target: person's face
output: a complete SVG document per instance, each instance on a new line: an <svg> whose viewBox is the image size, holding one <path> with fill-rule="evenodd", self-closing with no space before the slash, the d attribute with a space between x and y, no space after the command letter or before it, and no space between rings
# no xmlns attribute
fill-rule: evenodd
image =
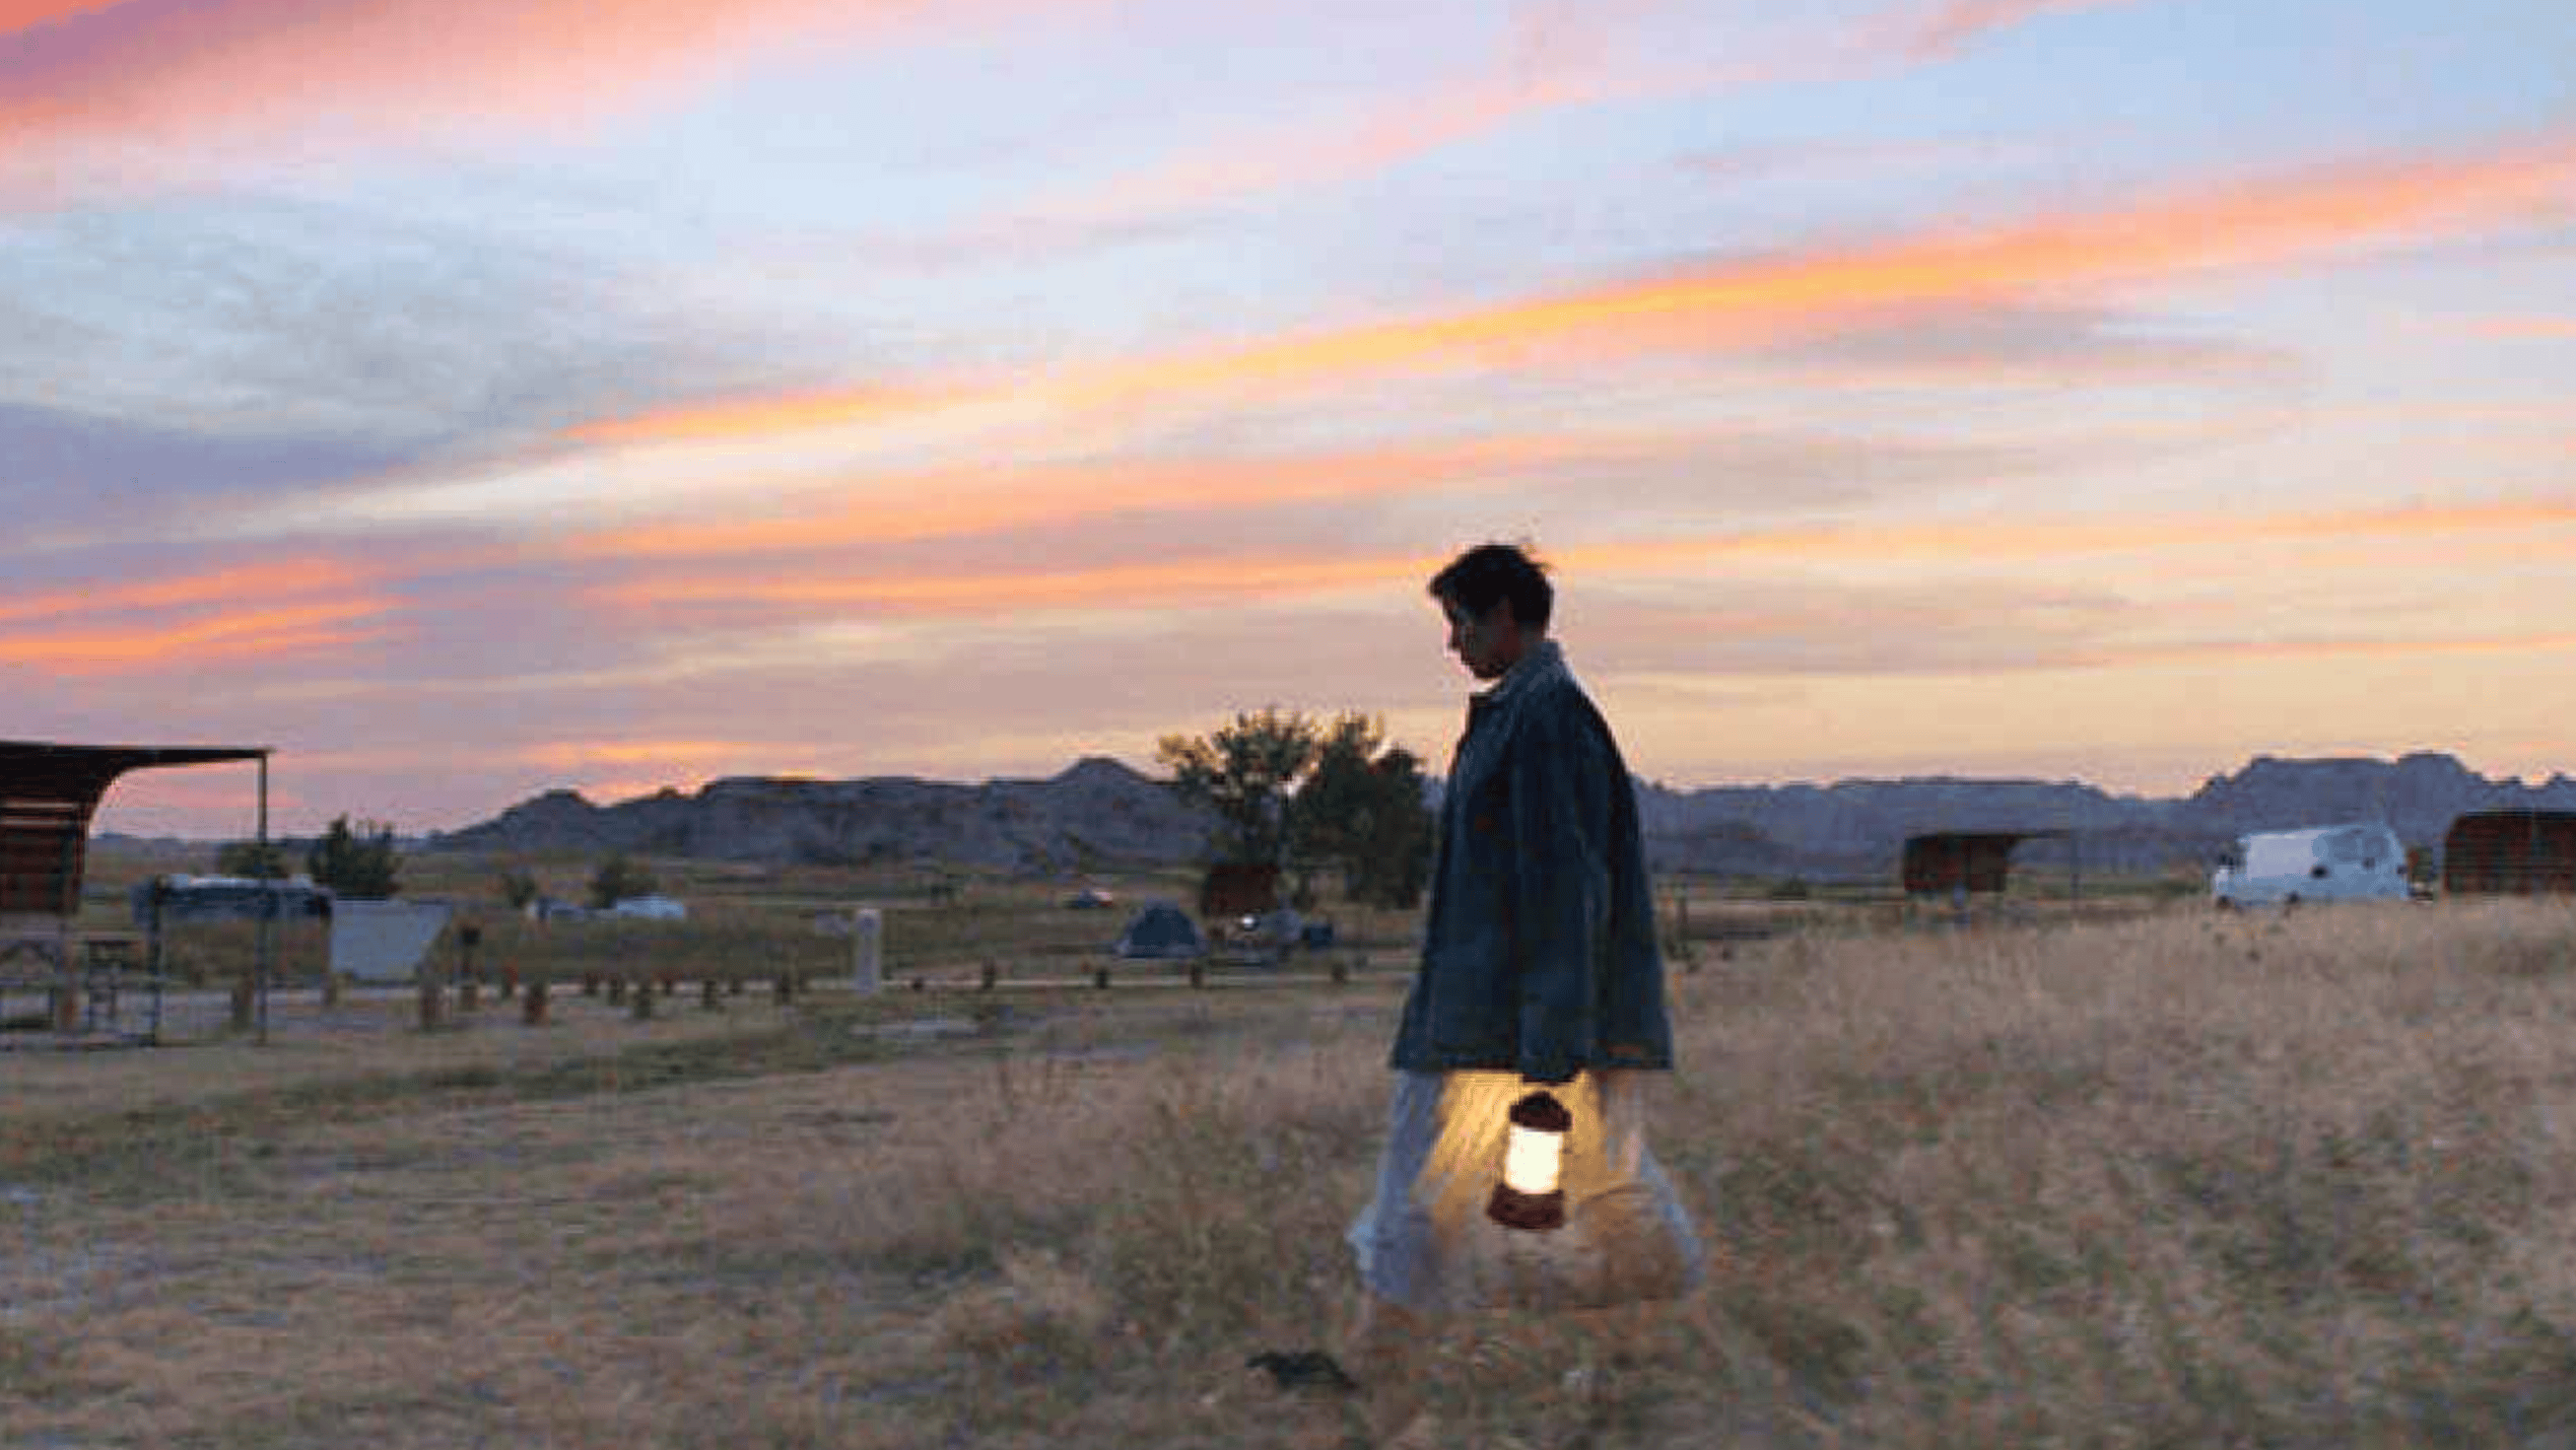
<svg viewBox="0 0 2576 1450"><path fill-rule="evenodd" d="M1524 647L1523 637L1508 600L1500 600L1481 616L1473 614L1457 601L1443 599L1442 606L1449 628L1447 646L1475 678L1488 681L1500 678L1520 658Z"/></svg>

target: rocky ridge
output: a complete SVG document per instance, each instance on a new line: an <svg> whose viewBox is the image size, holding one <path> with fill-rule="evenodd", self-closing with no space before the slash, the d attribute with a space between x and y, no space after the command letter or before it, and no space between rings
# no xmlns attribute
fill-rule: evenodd
<svg viewBox="0 0 2576 1450"><path fill-rule="evenodd" d="M2117 795L2080 782L1936 777L1678 791L1639 781L1640 813L1655 867L1740 875L1884 879L1908 835L1931 830L2073 830L2084 871L2132 873L2201 865L2237 834L2356 820L2386 820L2410 845L2437 848L2452 818L2464 811L2512 807L2576 810L2576 781L2559 774L2538 785L2487 779L2446 754L2418 753L2396 758L2283 759L2262 755L2179 800ZM432 839L429 848L496 852L574 850L829 864L921 862L1038 873L1199 860L1216 821L1179 803L1157 782L1112 759L1092 757L1050 778L996 780L973 786L893 776L845 781L737 778L603 806L564 790L539 795L486 822ZM2029 871L2066 870L2065 842L2039 839L2022 847L2015 860Z"/></svg>

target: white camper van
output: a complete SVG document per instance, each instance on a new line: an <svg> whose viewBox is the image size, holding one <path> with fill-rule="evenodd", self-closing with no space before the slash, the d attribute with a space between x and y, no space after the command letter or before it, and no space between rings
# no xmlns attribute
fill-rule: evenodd
<svg viewBox="0 0 2576 1450"><path fill-rule="evenodd" d="M2213 901L2220 908L2297 904L2310 901L2376 899L2403 900L2409 897L2405 847L2392 829L2380 823L2354 824L2243 836L2223 857L2212 879Z"/></svg>

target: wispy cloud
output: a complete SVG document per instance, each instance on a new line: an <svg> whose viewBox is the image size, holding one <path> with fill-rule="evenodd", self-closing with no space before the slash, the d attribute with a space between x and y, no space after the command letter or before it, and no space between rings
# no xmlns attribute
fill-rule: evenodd
<svg viewBox="0 0 2576 1450"><path fill-rule="evenodd" d="M2551 652L2576 649L2576 632L2541 632L2525 634L2461 636L2343 636L2254 639L2210 639L2118 646L2089 651L2063 663L2107 667L2163 663L2369 657L2394 658Z"/></svg>
<svg viewBox="0 0 2576 1450"><path fill-rule="evenodd" d="M1666 0L1621 0L1590 4L1552 0L1526 5L1480 63L1319 116L1201 136L1157 162L1104 180L1085 180L1029 197L944 239L942 246L980 251L1025 244L1032 229L1058 243L1148 234L1216 207L1256 196L1304 194L1371 175L1549 111L1662 94L1692 93L1777 73L1776 63L1743 61L1703 65L1637 61L1638 31L1670 7Z"/></svg>
<svg viewBox="0 0 2576 1450"><path fill-rule="evenodd" d="M209 145L332 150L590 122L711 80L759 55L856 43L935 23L930 8L909 0L625 0L609 9L581 0L342 0L317 13L264 0L127 0L110 6L35 0L10 12L21 24L0 38L0 133L11 137L12 154L0 168L0 197L64 189L46 157L58 147L84 146L89 175L76 184L159 184L202 167ZM935 24L988 23L1025 8L1078 0L978 0L937 10Z"/></svg>
<svg viewBox="0 0 2576 1450"><path fill-rule="evenodd" d="M29 30L91 12L103 10L117 4L120 0L0 0L0 35Z"/></svg>
<svg viewBox="0 0 2576 1450"><path fill-rule="evenodd" d="M655 578L604 586L595 595L606 602L653 611L694 604L748 603L894 615L995 615L1015 610L1160 607L1176 601L1235 602L1307 597L1337 590L1382 588L1388 579L1424 571L1437 563L1426 555L1332 559L1245 556L1192 558L1065 570L854 578L837 575Z"/></svg>
<svg viewBox="0 0 2576 1450"><path fill-rule="evenodd" d="M65 676L114 674L219 661L236 662L350 647L387 637L396 603L359 570L322 560L282 560L126 584L0 596L0 666L20 666Z"/></svg>
<svg viewBox="0 0 2576 1450"><path fill-rule="evenodd" d="M1570 465L1629 465L1725 452L1730 440L1717 436L1563 435L1492 437L1455 442L1249 457L1207 456L1105 460L1048 465L974 466L855 479L811 505L764 518L686 521L607 531L572 540L566 552L584 558L713 558L749 554L799 553L1053 527L1122 515L1186 512L1231 516L1287 505L1347 503L1395 497L1418 499L1451 487L1523 487L1532 473Z"/></svg>
<svg viewBox="0 0 2576 1450"><path fill-rule="evenodd" d="M2551 340L2576 339L2576 316L2553 315L2491 317L2475 319L2466 325L2469 332L2480 337L2503 340Z"/></svg>
<svg viewBox="0 0 2576 1450"><path fill-rule="evenodd" d="M2071 559L2113 554L2143 554L2185 549L2236 548L2259 543L2400 539L2414 541L2452 533L2515 533L2576 524L2576 496L2496 500L2478 503L2273 513L2123 514L2090 519L1980 519L1949 523L1883 523L1771 531L1699 546L1741 557L1761 556L1810 561L1833 559L1879 563L1934 560Z"/></svg>
<svg viewBox="0 0 2576 1450"><path fill-rule="evenodd" d="M1983 36L2050 15L2111 8L2139 2L2135 0L1952 0L1927 15L1890 16L1884 23L1886 36L1907 54L1927 59L1956 53Z"/></svg>
<svg viewBox="0 0 2576 1450"><path fill-rule="evenodd" d="M551 741L504 752L504 758L545 771L550 778L567 781L589 799L605 801L644 795L666 788L682 788L720 776L751 775L821 778L840 774L811 741L787 743L708 738L649 739L602 738Z"/></svg>
<svg viewBox="0 0 2576 1450"><path fill-rule="evenodd" d="M1528 366L1554 357L1744 349L1888 324L1890 315L1972 302L2061 301L2152 279L2290 265L2359 243L2453 234L2567 205L2576 177L2576 142L2554 137L2473 154L2410 157L2305 171L2140 200L2123 206L2001 224L1967 224L1888 241L1709 266L1660 278L1470 310L1315 332L1223 349L1063 367L1049 373L881 387L842 395L720 403L597 422L576 432L591 442L737 437L882 421L955 406L1014 402L1079 412L1214 395L1276 397L1325 383L1406 370Z"/></svg>
<svg viewBox="0 0 2576 1450"><path fill-rule="evenodd" d="M367 575L330 558L314 557L269 562L143 581L53 590L18 596L0 594L0 622L211 605L251 597L352 591L367 582Z"/></svg>
<svg viewBox="0 0 2576 1450"><path fill-rule="evenodd" d="M1913 4L1878 13L1859 25L1856 36L1820 28L1722 60L1698 60L1654 47L1674 38L1653 24L1670 6L1655 0L1618 4L1547 4L1526 9L1491 61L1406 92L1330 114L1207 139L1151 165L1116 177L1041 194L943 240L923 256L1027 250L1038 236L1054 244L1148 234L1225 204L1261 196L1298 195L1381 174L1426 156L1559 111L1724 92L1751 86L1847 79L1856 71L1940 60L1980 37L2051 13L2136 4L2142 0L1957 0L1928 16Z"/></svg>
<svg viewBox="0 0 2576 1450"><path fill-rule="evenodd" d="M2462 504L2255 514L2216 513L1807 525L1701 536L1599 540L1546 551L1559 568L1600 582L1622 578L1697 577L1713 565L1769 562L1802 568L1828 563L1883 567L1912 562L1988 568L2000 561L2074 562L2103 558L2286 543L2308 546L2354 540L2405 540L2412 546L2442 535L2513 533L2576 525L2576 498L2545 497ZM1436 554L1349 552L1328 556L1237 552L1227 554L977 571L851 571L772 560L761 569L714 573L651 570L592 590L589 597L618 609L658 615L708 606L759 606L802 617L994 617L1030 610L1158 610L1178 604L1218 607L1385 590L1393 582L1424 577L1440 562Z"/></svg>
<svg viewBox="0 0 2576 1450"><path fill-rule="evenodd" d="M225 608L154 624L123 629L82 628L61 632L0 632L0 665L17 665L65 675L120 673L161 666L229 663L356 646L385 637L380 601L333 601L265 609Z"/></svg>

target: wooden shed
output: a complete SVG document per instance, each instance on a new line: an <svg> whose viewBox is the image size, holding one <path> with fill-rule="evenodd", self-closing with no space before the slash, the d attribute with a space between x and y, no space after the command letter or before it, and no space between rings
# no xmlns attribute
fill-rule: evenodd
<svg viewBox="0 0 2576 1450"><path fill-rule="evenodd" d="M2014 847L2034 832L1969 832L1951 831L1919 834L1904 840L1901 869L1903 888L1909 895L1952 894L1962 889L1972 893L2002 893L2008 880L2010 857Z"/></svg>
<svg viewBox="0 0 2576 1450"><path fill-rule="evenodd" d="M2576 893L2576 812L2517 809L2468 813L2456 818L2445 836L2443 878L2446 895L2522 895Z"/></svg>

